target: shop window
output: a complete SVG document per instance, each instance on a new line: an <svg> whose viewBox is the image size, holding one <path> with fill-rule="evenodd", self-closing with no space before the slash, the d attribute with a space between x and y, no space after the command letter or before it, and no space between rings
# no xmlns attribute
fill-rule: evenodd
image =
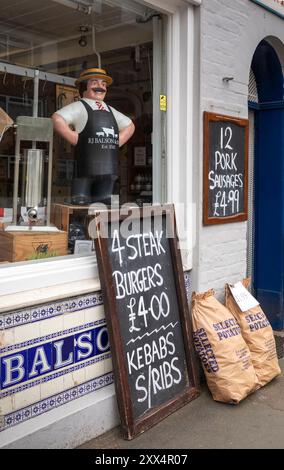
<svg viewBox="0 0 284 470"><path fill-rule="evenodd" d="M109 87L105 102L132 120L135 125L135 132L128 142L119 149L118 179L114 191L119 197L119 204L134 202L138 204L151 203L153 186L152 175L153 156L152 143L155 133L153 129L153 32L151 16L144 15L143 7L137 2L128 2L125 9L120 2L100 1L64 2L52 0L38 1L1 0L0 63L0 98L2 138L0 144L0 263L34 259L85 252L92 253L92 244L88 242L89 204L72 204L71 188L78 164L74 156L74 147L55 132L53 142L37 140L17 139L19 127L5 125L6 118L17 124L19 116L32 117L32 121L24 120L21 126L34 125L42 118L49 118L59 109L80 99L75 81L83 70L98 67L106 70L114 83ZM48 171L50 163L49 152L52 144L52 173ZM15 158L17 141L19 145L19 164ZM17 185L15 179L15 165L19 171ZM36 215L28 210L36 208Z"/></svg>

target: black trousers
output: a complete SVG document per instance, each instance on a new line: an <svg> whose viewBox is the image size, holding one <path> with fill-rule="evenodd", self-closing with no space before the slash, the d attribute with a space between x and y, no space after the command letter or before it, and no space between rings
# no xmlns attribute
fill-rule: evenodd
<svg viewBox="0 0 284 470"><path fill-rule="evenodd" d="M118 178L117 175L109 174L105 175L98 175L90 177L86 177L74 178L72 182L71 195L71 200L72 204L77 205L87 205L92 203L99 202L107 204L110 204L112 195L115 194L115 184Z"/></svg>

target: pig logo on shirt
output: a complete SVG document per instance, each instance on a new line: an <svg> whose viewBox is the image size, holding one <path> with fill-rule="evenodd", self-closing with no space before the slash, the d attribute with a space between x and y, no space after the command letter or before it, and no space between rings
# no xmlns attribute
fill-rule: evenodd
<svg viewBox="0 0 284 470"><path fill-rule="evenodd" d="M115 131L113 126L111 127L101 127L101 130L95 133L95 137L89 137L88 139L88 143L91 144L101 144L102 148L106 148L106 144L109 148L115 148L112 146L120 144L119 143L118 139L118 135Z"/></svg>
<svg viewBox="0 0 284 470"><path fill-rule="evenodd" d="M113 138L117 138L118 136L115 132L113 127L110 128L102 127L102 131L96 133L97 136L100 137L106 136L107 137L112 136Z"/></svg>

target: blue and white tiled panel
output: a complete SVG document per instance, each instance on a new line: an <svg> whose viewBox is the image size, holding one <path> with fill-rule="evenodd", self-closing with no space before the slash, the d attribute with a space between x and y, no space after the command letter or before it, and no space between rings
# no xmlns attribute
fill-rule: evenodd
<svg viewBox="0 0 284 470"><path fill-rule="evenodd" d="M2 315L0 328L0 365L1 369L0 392L0 431L64 404L113 382L112 365L101 292L97 293L81 296Z"/></svg>
<svg viewBox="0 0 284 470"><path fill-rule="evenodd" d="M113 382L112 364L101 291L96 293L75 297L0 315L0 431L23 422L108 385ZM190 291L190 274L185 272L185 285L188 296Z"/></svg>

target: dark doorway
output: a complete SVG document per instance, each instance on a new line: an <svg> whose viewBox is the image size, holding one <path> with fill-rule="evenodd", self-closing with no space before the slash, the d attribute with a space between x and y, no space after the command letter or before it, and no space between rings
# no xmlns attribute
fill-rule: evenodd
<svg viewBox="0 0 284 470"><path fill-rule="evenodd" d="M283 89L283 74L279 59L273 47L266 41L262 41L256 49L252 62L252 68L256 81L258 96L258 104L254 106L255 116L255 149L254 172L254 264L252 273L253 279L253 286L255 295L263 307L274 329L282 329L284 325L283 290L284 264L283 256L284 238L284 112Z"/></svg>

